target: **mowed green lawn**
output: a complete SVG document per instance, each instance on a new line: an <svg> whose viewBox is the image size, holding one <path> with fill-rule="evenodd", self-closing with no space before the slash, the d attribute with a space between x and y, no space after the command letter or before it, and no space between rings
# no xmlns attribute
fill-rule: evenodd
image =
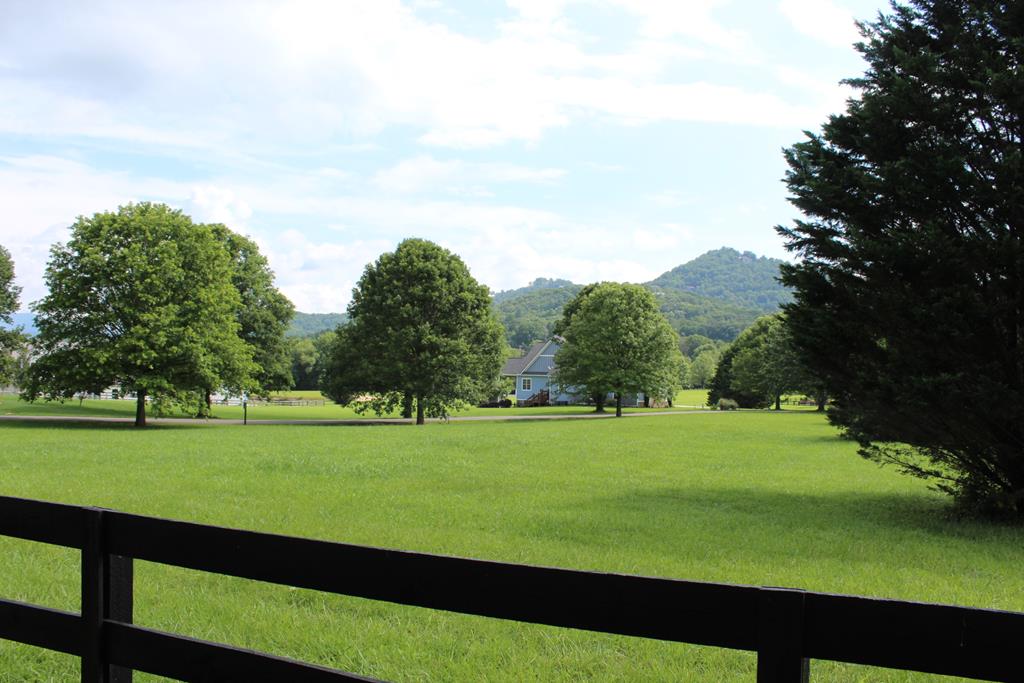
<svg viewBox="0 0 1024 683"><path fill-rule="evenodd" d="M710 412L604 421L492 422L382 426L161 426L140 431L127 426L0 423L0 493L317 538L497 560L713 581L773 585L1024 611L1024 529L950 520L946 502L919 482L865 461L814 412ZM136 621L143 625L281 654L394 681L754 680L755 658L751 654L456 615L217 576L136 562ZM73 551L0 538L0 596L78 610L78 557ZM77 659L0 641L0 681L62 681L77 676ZM811 677L821 681L932 680L925 676L814 661Z"/></svg>
<svg viewBox="0 0 1024 683"><path fill-rule="evenodd" d="M19 400L16 395L4 394L0 396L0 415L55 415L134 418L135 402L131 400L71 400L64 402L49 402L41 400L31 403ZM353 408L338 405L328 400L321 406L251 405L247 407L247 418L253 420L334 420L373 419L378 417L375 413L357 414ZM595 412L592 406L546 406L542 407L483 408L472 407L453 413L454 416L472 416L493 417L585 414ZM624 408L626 413L661 412L667 410L681 410L706 409L707 390L685 390L678 393L672 409ZM214 405L211 412L212 419L243 419L243 409L239 406ZM282 398L289 397L308 400L318 400L324 398L317 392L280 392ZM172 418L192 416L179 411L165 416ZM148 417L160 420L151 407ZM606 409L614 413L614 404ZM387 417L400 417L396 414Z"/></svg>

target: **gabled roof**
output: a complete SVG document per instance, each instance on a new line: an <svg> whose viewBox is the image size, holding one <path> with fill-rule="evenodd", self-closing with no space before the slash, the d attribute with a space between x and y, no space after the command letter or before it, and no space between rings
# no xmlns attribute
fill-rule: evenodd
<svg viewBox="0 0 1024 683"><path fill-rule="evenodd" d="M524 356L507 359L500 373L504 376L513 376L521 374L536 358L547 345L547 341L534 343Z"/></svg>

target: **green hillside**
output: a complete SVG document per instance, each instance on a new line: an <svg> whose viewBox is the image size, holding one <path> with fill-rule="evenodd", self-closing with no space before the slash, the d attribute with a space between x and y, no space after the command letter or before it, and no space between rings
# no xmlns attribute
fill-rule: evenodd
<svg viewBox="0 0 1024 683"><path fill-rule="evenodd" d="M314 336L320 333L335 329L338 325L347 321L347 314L341 313L308 313L296 312L289 328L285 336L296 337Z"/></svg>
<svg viewBox="0 0 1024 683"><path fill-rule="evenodd" d="M663 274L648 284L656 288L688 292L701 296L768 313L775 311L780 304L790 301L791 293L777 281L782 260L756 256L751 252L742 252L729 248L722 248L704 254Z"/></svg>
<svg viewBox="0 0 1024 683"><path fill-rule="evenodd" d="M508 300L518 299L533 292L571 287L580 288L569 280L560 279L536 278L532 283L524 287L516 289L502 291L494 294L493 299L494 303L498 304Z"/></svg>
<svg viewBox="0 0 1024 683"><path fill-rule="evenodd" d="M700 334L716 340L731 341L760 315L777 310L779 304L790 300L789 291L776 281L781 260L762 257L728 248L722 248L705 254L662 275L645 285L655 293L662 311L673 327L682 335ZM514 347L523 348L532 341L550 336L552 326L561 316L563 306L583 287L567 280L539 278L526 287L497 293L492 300L499 318L505 326L509 342Z"/></svg>
<svg viewBox="0 0 1024 683"><path fill-rule="evenodd" d="M731 341L759 316L777 310L780 303L789 301L791 295L776 279L781 261L723 247L704 254L663 274L646 285L654 292L668 321L682 335L700 334L716 340ZM493 296L494 308L506 331L509 344L520 349L534 340L549 338L553 324L561 317L563 306L578 293L583 286L564 279L538 278L525 287L499 292ZM334 328L348 319L344 313L314 314L297 312L288 332L288 336L311 336Z"/></svg>
<svg viewBox="0 0 1024 683"><path fill-rule="evenodd" d="M582 285L574 284L566 280L547 280L541 279L524 288L499 293L494 299L494 306L499 319L505 327L508 341L511 346L523 349L533 341L550 338L552 325L561 318L563 306L582 289ZM542 280L549 282L565 283L555 287L537 287L533 285Z"/></svg>

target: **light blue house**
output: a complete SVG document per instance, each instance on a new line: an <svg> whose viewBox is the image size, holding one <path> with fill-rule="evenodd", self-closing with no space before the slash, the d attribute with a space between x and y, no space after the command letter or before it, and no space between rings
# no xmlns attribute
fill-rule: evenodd
<svg viewBox="0 0 1024 683"><path fill-rule="evenodd" d="M517 403L530 402L548 403L558 405L577 403L586 403L588 397L574 394L571 387L564 391L554 382L552 377L555 366L554 356L561 346L561 338L556 338L551 340L533 344L524 356L507 360L502 370L502 377L514 377L515 385L514 395ZM643 405L643 393L639 395L624 397L623 405ZM614 405L614 397L610 395L610 402Z"/></svg>
<svg viewBox="0 0 1024 683"><path fill-rule="evenodd" d="M548 392L547 403L571 403L573 397L559 392L557 386L553 386L551 375L555 366L554 357L561 344L555 339L533 344L524 356L507 360L502 370L502 376L515 378L515 396L517 403L533 400L543 397L544 392Z"/></svg>

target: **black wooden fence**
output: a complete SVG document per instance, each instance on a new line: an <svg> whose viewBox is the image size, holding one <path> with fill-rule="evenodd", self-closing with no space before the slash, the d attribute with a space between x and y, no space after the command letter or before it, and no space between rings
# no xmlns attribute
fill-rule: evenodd
<svg viewBox="0 0 1024 683"><path fill-rule="evenodd" d="M757 681L807 681L810 658L993 680L1024 681L1024 613L1008 612L817 593L786 589L706 583L520 565L381 549L215 527L106 510L0 496L0 535L81 549L81 614L0 599L0 637L81 657L82 682L130 681L132 669L188 681L366 681L362 676L132 625L132 558L297 587L482 616L758 652Z"/></svg>

